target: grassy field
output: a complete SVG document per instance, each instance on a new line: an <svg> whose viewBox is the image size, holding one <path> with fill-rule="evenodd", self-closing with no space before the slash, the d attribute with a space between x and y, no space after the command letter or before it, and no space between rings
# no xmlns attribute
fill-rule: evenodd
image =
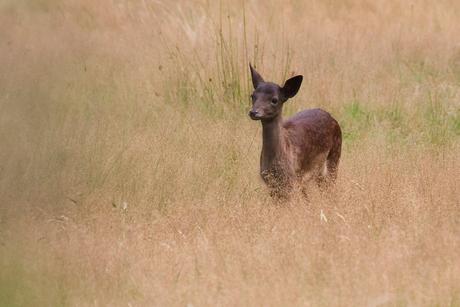
<svg viewBox="0 0 460 307"><path fill-rule="evenodd" d="M108 1L70 0L5 0L0 2L0 306L431 306L460 306L460 2L456 0L376 1L371 0L253 1L116 0ZM302 74L305 80L297 96L286 103L284 114L287 118L304 109L319 107L329 111L341 125L344 139L338 182L328 194L310 185L308 200L296 194L288 205L274 204L258 173L262 126L247 117L252 89L248 63L253 62L266 80L281 83L294 74Z"/></svg>

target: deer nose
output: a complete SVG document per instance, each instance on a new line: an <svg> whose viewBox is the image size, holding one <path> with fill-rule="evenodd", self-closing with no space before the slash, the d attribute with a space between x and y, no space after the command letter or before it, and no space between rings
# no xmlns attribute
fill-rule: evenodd
<svg viewBox="0 0 460 307"><path fill-rule="evenodd" d="M258 113L259 115L259 110L256 110L250 109L248 113L248 115L252 118L257 117Z"/></svg>

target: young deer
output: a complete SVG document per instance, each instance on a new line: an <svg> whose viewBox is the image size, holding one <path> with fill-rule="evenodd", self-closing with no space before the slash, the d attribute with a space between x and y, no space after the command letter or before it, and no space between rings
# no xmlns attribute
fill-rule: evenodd
<svg viewBox="0 0 460 307"><path fill-rule="evenodd" d="M338 166L341 153L342 136L340 127L336 120L327 112L321 109L311 109L302 111L288 119L282 121L282 109L285 102L296 95L301 85L303 79L301 75L293 77L285 82L285 86L281 87L276 84L264 81L260 74L250 65L251 73L254 90L251 96L252 100L252 107L247 115L253 120L261 120L263 131L263 144L260 162L260 175L269 188L271 196L277 198L287 198L296 183L302 185L314 178L319 185L327 185L337 177Z"/></svg>

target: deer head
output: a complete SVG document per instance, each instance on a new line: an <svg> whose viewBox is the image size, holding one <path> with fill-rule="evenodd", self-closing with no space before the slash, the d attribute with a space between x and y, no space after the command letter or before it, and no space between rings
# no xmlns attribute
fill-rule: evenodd
<svg viewBox="0 0 460 307"><path fill-rule="evenodd" d="M259 73L250 65L251 73L254 90L251 96L252 100L252 107L248 114L252 120L272 121L276 118L281 118L283 104L290 98L294 97L299 90L303 79L304 78L300 75L293 77L286 81L283 87L271 82L265 82Z"/></svg>

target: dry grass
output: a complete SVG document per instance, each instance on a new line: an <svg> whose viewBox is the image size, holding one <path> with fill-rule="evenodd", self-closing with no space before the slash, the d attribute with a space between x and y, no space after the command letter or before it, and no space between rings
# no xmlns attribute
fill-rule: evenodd
<svg viewBox="0 0 460 307"><path fill-rule="evenodd" d="M290 4L280 1L103 1L98 4L87 0L3 1L0 5L0 272L0 306L460 306L460 139L460 39L459 1L294 1ZM272 203L257 171L262 136L260 126L247 117L250 91L249 60L269 80L279 83L294 73L306 76L298 96L287 103L285 117L307 108L320 107L330 111L342 126L345 139L337 185L328 196L311 186L308 200L296 196L291 203L280 207Z"/></svg>

